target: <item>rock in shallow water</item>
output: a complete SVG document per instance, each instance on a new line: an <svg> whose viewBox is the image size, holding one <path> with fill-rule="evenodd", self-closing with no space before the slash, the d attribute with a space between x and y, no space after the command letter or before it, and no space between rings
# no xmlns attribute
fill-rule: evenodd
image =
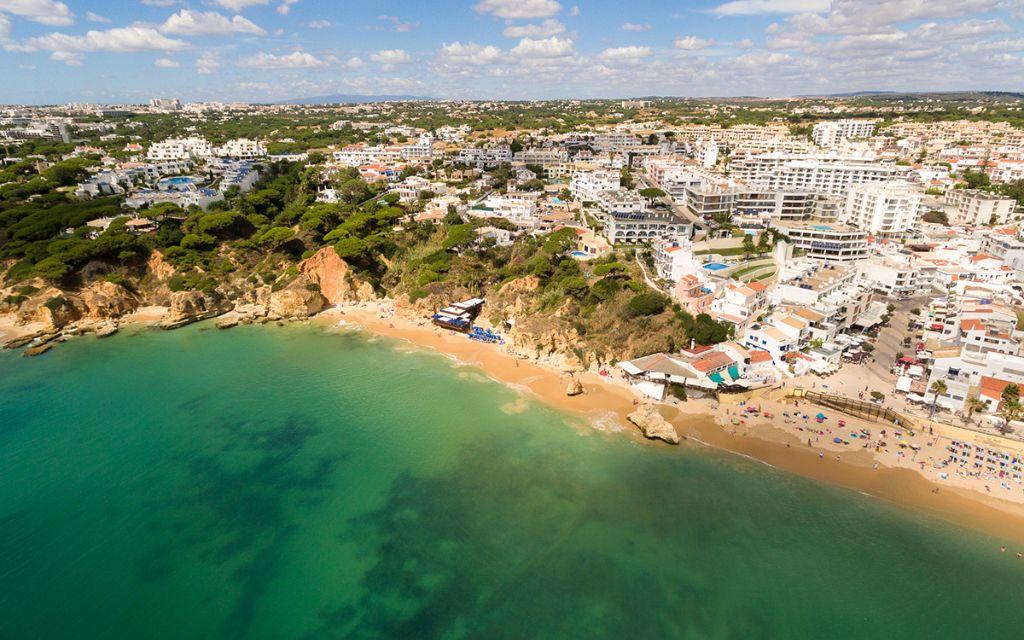
<svg viewBox="0 0 1024 640"><path fill-rule="evenodd" d="M660 414L655 406L650 404L643 404L627 416L630 421L639 427L644 436L650 439L660 439L671 444L676 444L680 443L680 438L674 427Z"/></svg>

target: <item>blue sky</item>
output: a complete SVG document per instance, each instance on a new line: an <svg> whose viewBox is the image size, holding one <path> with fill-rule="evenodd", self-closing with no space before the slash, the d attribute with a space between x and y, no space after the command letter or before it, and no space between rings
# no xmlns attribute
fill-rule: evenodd
<svg viewBox="0 0 1024 640"><path fill-rule="evenodd" d="M398 93L444 98L510 98L755 95L774 96L859 90L1022 89L1024 0L831 0L633 1L511 0L348 0L329 2L309 0L0 0L0 103L115 102L174 96L189 100L234 100L263 101L335 93L377 94Z"/></svg>

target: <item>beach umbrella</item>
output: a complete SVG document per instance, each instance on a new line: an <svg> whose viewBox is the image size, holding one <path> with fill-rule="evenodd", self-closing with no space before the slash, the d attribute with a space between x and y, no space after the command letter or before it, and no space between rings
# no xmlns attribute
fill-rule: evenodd
<svg viewBox="0 0 1024 640"><path fill-rule="evenodd" d="M826 419L826 416L822 413L819 412L816 417L819 419Z"/></svg>
<svg viewBox="0 0 1024 640"><path fill-rule="evenodd" d="M834 443L839 443L839 444L843 443L843 442L842 438L838 437L834 437L833 440Z"/></svg>

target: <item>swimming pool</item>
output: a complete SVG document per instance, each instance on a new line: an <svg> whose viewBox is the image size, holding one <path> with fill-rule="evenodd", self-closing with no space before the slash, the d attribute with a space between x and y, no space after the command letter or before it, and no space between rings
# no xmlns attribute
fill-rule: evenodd
<svg viewBox="0 0 1024 640"><path fill-rule="evenodd" d="M194 182L194 178L187 176L179 176L175 177L167 178L162 182L175 185L190 184Z"/></svg>
<svg viewBox="0 0 1024 640"><path fill-rule="evenodd" d="M575 250L570 253L571 256L577 259L588 259L594 256L583 251Z"/></svg>
<svg viewBox="0 0 1024 640"><path fill-rule="evenodd" d="M703 265L703 268L713 271L718 271L729 268L727 264L715 262L711 262Z"/></svg>

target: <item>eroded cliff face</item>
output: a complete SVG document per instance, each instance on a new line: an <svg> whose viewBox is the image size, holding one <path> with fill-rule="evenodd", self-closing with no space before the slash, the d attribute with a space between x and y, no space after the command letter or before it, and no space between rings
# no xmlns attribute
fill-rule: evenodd
<svg viewBox="0 0 1024 640"><path fill-rule="evenodd" d="M199 291L181 291L170 294L169 310L165 318L160 324L161 328L170 329L177 328L193 322L217 316L229 310L234 306L217 292L207 293Z"/></svg>
<svg viewBox="0 0 1024 640"><path fill-rule="evenodd" d="M131 313L140 306L140 297L119 284L106 281L97 281L80 290L64 290L48 286L42 286L18 305L14 313L18 324L41 324L49 331L58 331L73 323L92 324L103 320L116 319Z"/></svg>
<svg viewBox="0 0 1024 640"><path fill-rule="evenodd" d="M315 287L308 287L311 283L304 278L299 278L286 288L271 293L268 308L268 318L306 318L320 312L324 307L325 299Z"/></svg>
<svg viewBox="0 0 1024 640"><path fill-rule="evenodd" d="M300 271L307 282L318 285L320 293L327 302L332 305L355 301L369 301L377 298L371 284L357 278L347 263L330 247L325 247L299 265Z"/></svg>

